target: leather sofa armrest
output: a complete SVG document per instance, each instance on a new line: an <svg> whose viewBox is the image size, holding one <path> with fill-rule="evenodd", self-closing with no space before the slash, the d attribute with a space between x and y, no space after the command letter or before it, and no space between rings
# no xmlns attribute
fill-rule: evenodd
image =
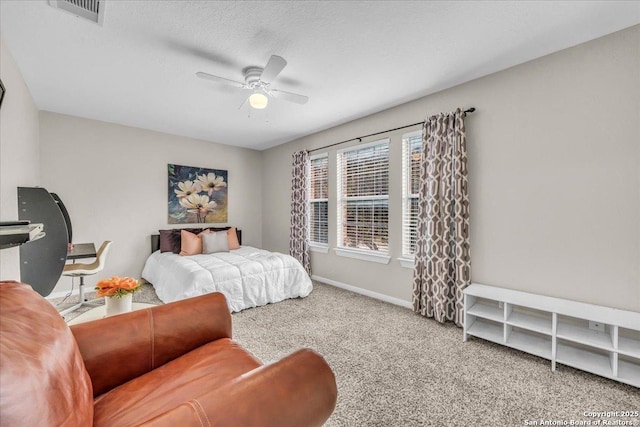
<svg viewBox="0 0 640 427"><path fill-rule="evenodd" d="M74 335L87 370L92 381L94 396L98 396L128 381L146 373L207 343L222 338L231 338L231 315L223 294L213 293L168 304L71 326Z"/></svg>
<svg viewBox="0 0 640 427"><path fill-rule="evenodd" d="M209 392L198 398L182 404L146 422L142 426L152 427L195 426L222 426L307 427L322 426L332 413L335 407L337 396L337 388L333 372L322 356L309 349L302 349L273 364L263 366L243 375L218 389Z"/></svg>

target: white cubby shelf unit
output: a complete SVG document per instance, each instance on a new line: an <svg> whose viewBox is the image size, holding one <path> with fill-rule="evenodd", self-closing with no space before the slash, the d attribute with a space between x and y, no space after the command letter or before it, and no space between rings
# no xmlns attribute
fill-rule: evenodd
<svg viewBox="0 0 640 427"><path fill-rule="evenodd" d="M640 388L640 313L490 286L479 284L472 284L464 290L464 341L473 336L529 353L550 360L552 372L556 370L556 362ZM603 332L589 328L589 321L603 326Z"/></svg>

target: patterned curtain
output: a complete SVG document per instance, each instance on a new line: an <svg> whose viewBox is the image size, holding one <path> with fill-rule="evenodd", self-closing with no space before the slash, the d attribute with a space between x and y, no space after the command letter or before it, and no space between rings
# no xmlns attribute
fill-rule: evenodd
<svg viewBox="0 0 640 427"><path fill-rule="evenodd" d="M469 206L466 141L464 123L465 113L458 109L452 113L444 113L428 118L423 127L423 158L420 170L420 182L417 227L417 240L413 276L413 307L415 311L427 317L434 317L438 322L453 321L457 326L462 326L463 318L463 290L470 284Z"/></svg>
<svg viewBox="0 0 640 427"><path fill-rule="evenodd" d="M309 185L309 166L310 168L309 153L306 151L300 151L293 154L292 183L291 213L290 230L290 255L297 259L309 274L311 274L309 247L309 201L308 197Z"/></svg>

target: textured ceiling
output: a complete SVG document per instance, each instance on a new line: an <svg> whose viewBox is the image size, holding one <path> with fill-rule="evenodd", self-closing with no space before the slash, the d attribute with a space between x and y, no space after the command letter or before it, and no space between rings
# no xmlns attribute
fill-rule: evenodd
<svg viewBox="0 0 640 427"><path fill-rule="evenodd" d="M384 2L316 2L128 1L107 0L103 27L49 6L47 1L1 1L0 6L0 29L40 109L257 149L264 149L304 136L610 33L640 23L640 2L592 1L488 2ZM290 63L272 84L276 88L310 96L310 102L303 106L274 99L266 110L239 109L247 93L194 77L199 70L242 82L242 69L248 66L264 66L272 53L282 56Z"/></svg>

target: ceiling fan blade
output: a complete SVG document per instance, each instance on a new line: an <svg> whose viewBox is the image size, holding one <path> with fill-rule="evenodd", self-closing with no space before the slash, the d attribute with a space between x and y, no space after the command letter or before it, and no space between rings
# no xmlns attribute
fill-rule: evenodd
<svg viewBox="0 0 640 427"><path fill-rule="evenodd" d="M279 90L275 89L270 90L274 97L292 102L299 104L305 104L308 102L309 98L306 96L289 92Z"/></svg>
<svg viewBox="0 0 640 427"><path fill-rule="evenodd" d="M272 55L269 60L262 73L260 77L260 80L266 83L271 83L279 74L283 70L287 63L285 59L281 57L276 55Z"/></svg>
<svg viewBox="0 0 640 427"><path fill-rule="evenodd" d="M248 102L249 98L250 97L246 97L242 103L238 108L238 110L242 109L243 106Z"/></svg>
<svg viewBox="0 0 640 427"><path fill-rule="evenodd" d="M196 75L197 76L201 78L213 81L218 83L222 83L226 84L240 88L246 88L246 84L217 76L202 72L197 72Z"/></svg>

